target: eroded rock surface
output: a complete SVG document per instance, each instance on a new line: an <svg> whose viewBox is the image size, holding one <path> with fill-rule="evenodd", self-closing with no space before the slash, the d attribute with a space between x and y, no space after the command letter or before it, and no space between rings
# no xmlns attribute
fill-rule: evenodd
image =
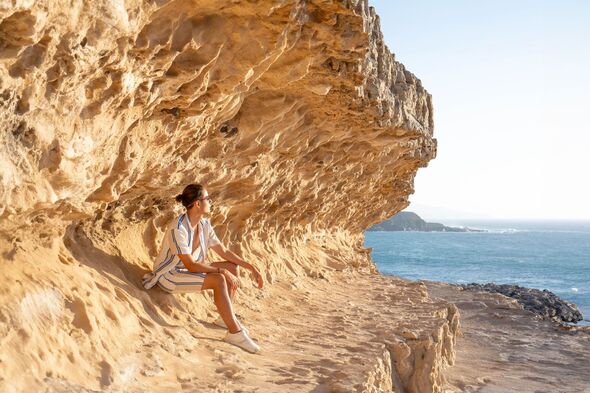
<svg viewBox="0 0 590 393"><path fill-rule="evenodd" d="M583 315L576 305L566 300L560 298L552 292L548 290L542 290L531 288L527 288L516 285L508 284L498 284L490 283L482 284L472 283L458 285L465 290L489 292L492 293L499 293L505 296L516 299L525 309L543 317L551 319L561 323L576 323L583 320Z"/></svg>
<svg viewBox="0 0 590 393"><path fill-rule="evenodd" d="M195 367L184 355L197 344L208 350L200 355L207 366L222 343L193 337L200 325L211 316L212 304L206 296L169 296L157 290L144 291L139 278L152 267L166 223L179 211L172 198L189 182L204 183L215 200L212 221L221 240L264 271L271 292L277 285L297 279L309 285L337 273L378 277L361 234L366 228L407 207L416 171L436 155L431 98L418 79L401 65L383 44L378 18L365 1L159 1L33 2L17 0L0 4L0 203L0 250L3 260L2 277L0 320L0 381L3 390L35 390L45 383L57 390L71 386L96 390L146 377L186 384L192 377L180 375L179 369ZM392 383L414 392L423 382L437 391L444 358L426 358L424 370L404 371ZM358 356L374 365L350 384L383 379L392 353L394 363L418 349L382 352L380 367L370 351ZM133 353L149 354L152 347L141 347L165 336L171 339L150 368L139 370L128 357ZM238 307L255 307L266 294L245 285ZM423 319L444 324L446 305L423 309ZM300 295L283 287L283 295L293 301ZM442 345L446 358L451 359L452 345ZM163 361L166 356L176 359L178 368ZM392 319L392 331L403 321ZM331 279L335 288L344 283ZM271 330L260 330L273 339ZM370 298L351 301L373 302Z"/></svg>
<svg viewBox="0 0 590 393"><path fill-rule="evenodd" d="M431 297L444 299L455 304L461 314L461 337L457 340L455 365L447 371L447 382L442 390L449 392L519 392L523 393L558 392L587 393L590 385L590 376L588 369L590 362L590 326L564 326L525 310L517 300L497 293L463 290L455 285L424 281Z"/></svg>

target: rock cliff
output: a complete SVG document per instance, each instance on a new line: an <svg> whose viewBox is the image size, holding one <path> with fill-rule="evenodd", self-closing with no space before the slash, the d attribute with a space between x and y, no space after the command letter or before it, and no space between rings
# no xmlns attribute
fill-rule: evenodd
<svg viewBox="0 0 590 393"><path fill-rule="evenodd" d="M398 63L383 42L378 17L365 0L252 2L248 1L55 1L37 2L13 0L0 3L0 123L3 131L0 147L0 251L2 255L0 383L5 391L28 389L43 384L62 391L74 386L87 389L130 389L126 382L161 374L125 366L130 354L165 353L175 357L182 369L183 348L197 345L194 335L213 311L207 295L169 296L157 290L147 292L140 287L140 277L151 269L167 222L180 211L171 198L190 182L204 183L214 199L212 221L221 240L263 270L269 284L327 281L335 288L346 284L338 275L378 277L363 240L363 230L407 207L416 171L436 155L431 97L417 78ZM433 356L427 368L406 367L397 387L425 383L434 391L442 378L441 367L452 362L452 344L458 329L457 316L444 304L430 301L425 293L406 303L432 305L424 313L436 325L428 352ZM248 285L242 286L240 305L255 312L257 302L271 301ZM365 391L374 391L375 384L367 382L377 374L365 373ZM286 288L281 296L296 298L302 294ZM157 367L165 376L174 374L169 366ZM415 340L419 333L408 333L399 340ZM410 346L405 345L403 357L414 356ZM318 382L339 377L327 372ZM183 376L177 375L173 383L183 385Z"/></svg>

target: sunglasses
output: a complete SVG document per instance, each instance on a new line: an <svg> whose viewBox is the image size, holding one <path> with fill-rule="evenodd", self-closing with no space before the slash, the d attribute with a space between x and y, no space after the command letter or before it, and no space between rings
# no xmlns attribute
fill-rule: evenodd
<svg viewBox="0 0 590 393"><path fill-rule="evenodd" d="M213 199L209 196L204 196L206 197L196 199L196 201L200 200L201 201L206 200L212 203ZM187 205L187 209L189 209L193 207L195 202L194 202L188 206Z"/></svg>

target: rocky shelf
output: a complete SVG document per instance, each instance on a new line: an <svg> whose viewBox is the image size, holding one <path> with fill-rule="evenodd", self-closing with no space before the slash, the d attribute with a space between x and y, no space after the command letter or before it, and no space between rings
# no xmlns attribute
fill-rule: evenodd
<svg viewBox="0 0 590 393"><path fill-rule="evenodd" d="M583 320L583 315L575 304L562 299L550 291L523 287L518 285L486 283L484 284L470 283L457 285L465 290L498 293L517 300L525 309L545 318L549 318L562 323L576 323Z"/></svg>

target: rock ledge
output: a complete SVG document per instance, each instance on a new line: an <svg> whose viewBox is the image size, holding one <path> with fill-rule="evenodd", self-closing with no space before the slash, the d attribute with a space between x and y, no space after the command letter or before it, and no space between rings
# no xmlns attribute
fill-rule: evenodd
<svg viewBox="0 0 590 393"><path fill-rule="evenodd" d="M576 305L561 298L549 291L523 287L517 285L488 283L484 284L471 283L458 285L465 290L490 292L497 293L516 299L525 309L543 317L552 319L558 322L567 323L576 323L583 320L583 316Z"/></svg>

